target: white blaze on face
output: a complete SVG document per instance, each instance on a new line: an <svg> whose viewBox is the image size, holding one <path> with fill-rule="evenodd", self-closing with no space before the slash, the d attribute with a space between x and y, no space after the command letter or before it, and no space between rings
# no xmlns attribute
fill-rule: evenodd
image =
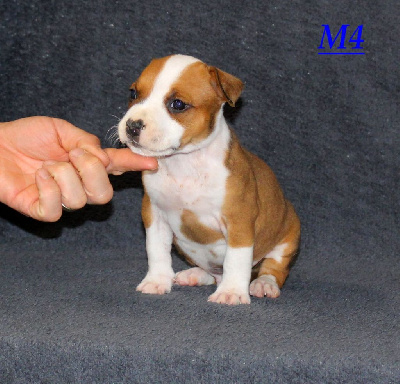
<svg viewBox="0 0 400 384"><path fill-rule="evenodd" d="M149 156L164 156L172 154L179 146L184 129L179 123L170 116L165 105L166 99L171 94L171 87L179 78L185 68L199 60L190 56L178 55L174 55L169 58L156 78L152 89L148 98L141 102L132 106L120 122L118 130L121 142L125 143L130 147L133 152ZM129 118L134 121L142 119L145 127L136 139L136 143L131 142L126 133L126 123Z"/></svg>

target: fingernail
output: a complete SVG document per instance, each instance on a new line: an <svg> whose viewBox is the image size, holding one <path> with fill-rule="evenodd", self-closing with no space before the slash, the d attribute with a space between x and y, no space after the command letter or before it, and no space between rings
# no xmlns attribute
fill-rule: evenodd
<svg viewBox="0 0 400 384"><path fill-rule="evenodd" d="M75 157L79 157L83 156L86 152L84 149L80 148L76 148L72 150L69 153L69 155Z"/></svg>
<svg viewBox="0 0 400 384"><path fill-rule="evenodd" d="M41 178L45 180L47 180L51 178L51 175L46 169L42 168L37 171L37 175Z"/></svg>

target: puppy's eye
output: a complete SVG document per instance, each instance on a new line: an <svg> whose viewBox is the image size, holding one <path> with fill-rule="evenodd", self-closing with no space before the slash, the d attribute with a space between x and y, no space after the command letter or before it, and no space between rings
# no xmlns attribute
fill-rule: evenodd
<svg viewBox="0 0 400 384"><path fill-rule="evenodd" d="M179 99L175 99L169 104L169 108L171 112L182 112L189 108L190 106Z"/></svg>
<svg viewBox="0 0 400 384"><path fill-rule="evenodd" d="M133 89L130 89L130 101L136 100L138 98L138 94L135 88L131 88Z"/></svg>

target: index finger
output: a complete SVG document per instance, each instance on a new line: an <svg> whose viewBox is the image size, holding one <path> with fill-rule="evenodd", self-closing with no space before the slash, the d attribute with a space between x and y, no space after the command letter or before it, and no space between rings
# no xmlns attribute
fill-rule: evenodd
<svg viewBox="0 0 400 384"><path fill-rule="evenodd" d="M109 148L104 149L110 160L110 162L106 169L109 174L120 175L125 172L130 171L153 170L158 169L158 163L156 159L151 157L146 157L133 153L130 149L126 148L121 149Z"/></svg>

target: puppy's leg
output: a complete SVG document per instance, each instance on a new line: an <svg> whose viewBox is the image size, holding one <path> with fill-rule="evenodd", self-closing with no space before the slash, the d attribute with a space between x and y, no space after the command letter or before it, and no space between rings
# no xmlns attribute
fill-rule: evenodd
<svg viewBox="0 0 400 384"><path fill-rule="evenodd" d="M223 264L223 270L222 279L216 291L209 297L208 301L224 304L236 305L237 304L250 304L249 285L251 277L255 232L255 228L254 224L256 219L257 211L246 208L244 208L246 200L252 198L251 194L247 194L243 191L242 195L234 197L233 202L228 199L223 214L224 221L226 228L225 236L226 238L227 248ZM250 187L249 191L255 191L255 186Z"/></svg>
<svg viewBox="0 0 400 384"><path fill-rule="evenodd" d="M266 296L272 298L276 298L280 296L280 291L289 273L290 267L298 251L300 240L300 233L301 229L299 219L290 203L287 203L288 210L287 215L286 234L279 244L275 246L273 250L268 253L256 269L257 274L257 278L250 283L250 295L258 297L262 297Z"/></svg>
<svg viewBox="0 0 400 384"><path fill-rule="evenodd" d="M216 282L214 277L206 272L206 271L199 267L194 267L177 273L175 276L174 282L179 285L184 286L195 286L210 285Z"/></svg>
<svg viewBox="0 0 400 384"><path fill-rule="evenodd" d="M171 229L168 224L164 219L162 214L155 206L151 206L145 195L143 203L142 213L143 219L146 229L146 247L148 258L148 264L149 268L146 276L138 286L137 291L150 294L162 294L170 292L174 276L174 272L172 268L171 249L173 234ZM148 213L151 209L151 214Z"/></svg>
<svg viewBox="0 0 400 384"><path fill-rule="evenodd" d="M224 304L236 305L237 304L250 304L249 288L248 288L250 280L253 251L253 246L233 248L228 246L223 266L223 274L221 282L214 294L209 297L208 301Z"/></svg>
<svg viewBox="0 0 400 384"><path fill-rule="evenodd" d="M272 298L276 298L280 296L280 289L283 285L289 273L290 264L297 252L298 246L297 240L295 243L282 243L278 245L264 258L259 267L258 277L250 283L250 295L257 297L262 297L266 296Z"/></svg>

